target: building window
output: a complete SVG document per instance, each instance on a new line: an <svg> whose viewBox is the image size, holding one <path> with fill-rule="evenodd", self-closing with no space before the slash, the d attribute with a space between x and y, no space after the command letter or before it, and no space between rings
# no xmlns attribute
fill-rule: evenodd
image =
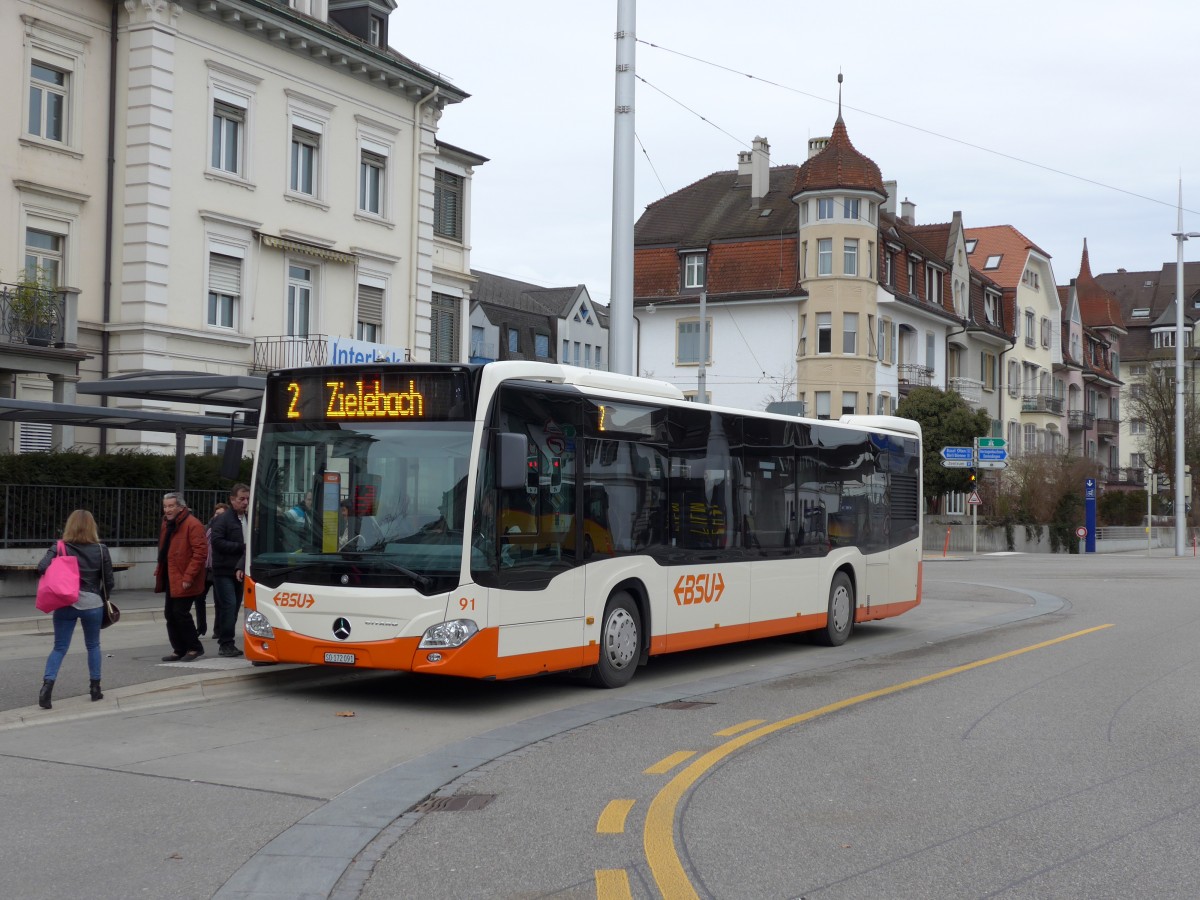
<svg viewBox="0 0 1200 900"><path fill-rule="evenodd" d="M831 406L831 392L827 391L817 391L815 394L816 416L819 419L829 419Z"/></svg>
<svg viewBox="0 0 1200 900"><path fill-rule="evenodd" d="M846 198L844 202L844 218L851 220L857 220L860 216L860 199L856 198Z"/></svg>
<svg viewBox="0 0 1200 900"><path fill-rule="evenodd" d="M925 268L926 276L926 300L933 305L941 306L943 301L943 273L934 267L926 264Z"/></svg>
<svg viewBox="0 0 1200 900"><path fill-rule="evenodd" d="M706 284L706 255L702 253L691 253L683 255L683 289L703 289Z"/></svg>
<svg viewBox="0 0 1200 900"><path fill-rule="evenodd" d="M983 383L983 389L987 391L994 391L996 386L997 366L997 359L994 353L983 351L980 356L981 362L981 379Z"/></svg>
<svg viewBox="0 0 1200 900"><path fill-rule="evenodd" d="M859 243L857 239L844 239L844 253L843 274L850 276L856 276L858 273L858 245Z"/></svg>
<svg viewBox="0 0 1200 900"><path fill-rule="evenodd" d="M237 308L242 289L241 284L242 260L236 257L214 252L209 254L209 268L207 324L211 326L231 329L237 327Z"/></svg>
<svg viewBox="0 0 1200 900"><path fill-rule="evenodd" d="M463 237L463 213L462 208L463 178L456 174L438 169L435 174L434 217L434 230L436 235L453 240L461 241Z"/></svg>
<svg viewBox="0 0 1200 900"><path fill-rule="evenodd" d="M1139 418L1130 418L1130 431L1131 435L1145 435L1147 432L1146 420Z"/></svg>
<svg viewBox="0 0 1200 900"><path fill-rule="evenodd" d="M28 126L28 133L50 141L65 142L67 134L68 73L33 60L30 69Z"/></svg>
<svg viewBox="0 0 1200 900"><path fill-rule="evenodd" d="M540 359L545 359L549 357L549 336L545 334L535 334L535 356Z"/></svg>
<svg viewBox="0 0 1200 900"><path fill-rule="evenodd" d="M687 319L677 321L676 354L676 365L698 365L700 360L701 345L700 326L698 319ZM712 361L712 322L709 318L706 322L706 365L710 365ZM578 344L576 344L576 357L578 357Z"/></svg>
<svg viewBox="0 0 1200 900"><path fill-rule="evenodd" d="M817 347L817 354L830 354L832 351L832 334L831 313L817 313L818 342Z"/></svg>
<svg viewBox="0 0 1200 900"><path fill-rule="evenodd" d="M317 167L319 162L320 134L297 126L293 126L291 143L289 189L295 193L313 196L317 195Z"/></svg>
<svg viewBox="0 0 1200 900"><path fill-rule="evenodd" d="M880 362L890 362L887 344L890 331L890 320L881 318L878 322L877 349L878 358Z"/></svg>
<svg viewBox="0 0 1200 900"><path fill-rule="evenodd" d="M832 272L832 238L824 238L817 241L818 249L818 275L830 275Z"/></svg>
<svg viewBox="0 0 1200 900"><path fill-rule="evenodd" d="M313 300L313 269L309 267L290 263L288 270L287 295L287 335L294 337L308 337Z"/></svg>
<svg viewBox="0 0 1200 900"><path fill-rule="evenodd" d="M211 156L210 163L212 169L236 175L243 175L243 133L246 121L246 109L218 100L213 103Z"/></svg>
<svg viewBox="0 0 1200 900"><path fill-rule="evenodd" d="M356 323L356 333L357 339L374 343L380 343L385 294L383 286L368 285L360 283L358 287Z"/></svg>
<svg viewBox="0 0 1200 900"><path fill-rule="evenodd" d="M510 327L506 330L508 353L518 353L520 348L519 336L519 332L517 328Z"/></svg>
<svg viewBox="0 0 1200 900"><path fill-rule="evenodd" d="M592 368L592 347L590 343L586 343L584 347L584 366L588 368Z"/></svg>
<svg viewBox="0 0 1200 900"><path fill-rule="evenodd" d="M1035 320L1035 313L1031 310L1025 311L1025 342L1026 346L1033 347L1036 345L1036 341L1034 332Z"/></svg>
<svg viewBox="0 0 1200 900"><path fill-rule="evenodd" d="M909 294L915 297L917 293L916 276L916 262L913 258L908 258L906 268L908 281L907 286L907 290Z"/></svg>
<svg viewBox="0 0 1200 900"><path fill-rule="evenodd" d="M1008 392L1010 396L1017 397L1020 392L1019 363L1015 360L1009 360L1008 367Z"/></svg>
<svg viewBox="0 0 1200 900"><path fill-rule="evenodd" d="M360 211L382 217L385 209L386 173L387 158L364 148L360 153L358 207Z"/></svg>
<svg viewBox="0 0 1200 900"><path fill-rule="evenodd" d="M842 397L842 415L852 415L856 413L857 397L857 393L850 391L844 391Z"/></svg>
<svg viewBox="0 0 1200 900"><path fill-rule="evenodd" d="M431 299L430 362L459 362L458 350L460 329L461 305L459 298L453 296L435 292Z"/></svg>
<svg viewBox="0 0 1200 900"><path fill-rule="evenodd" d="M831 219L834 217L834 200L831 198L821 198L817 200L818 215L817 216L818 220Z"/></svg>
<svg viewBox="0 0 1200 900"><path fill-rule="evenodd" d="M998 298L990 293L986 293L984 299L984 309L986 321L992 325L998 325Z"/></svg>
<svg viewBox="0 0 1200 900"><path fill-rule="evenodd" d="M65 258L64 249L65 237L61 235L33 228L27 228L25 242L24 276L27 280L54 287L60 287Z"/></svg>
<svg viewBox="0 0 1200 900"><path fill-rule="evenodd" d="M1002 260L1002 254L995 254L987 256L984 266L984 270L995 270L999 268Z"/></svg>
<svg viewBox="0 0 1200 900"><path fill-rule="evenodd" d="M1040 322L1041 340L1041 344L1043 348L1049 348L1051 340L1051 323L1048 318L1042 317Z"/></svg>
<svg viewBox="0 0 1200 900"><path fill-rule="evenodd" d="M857 354L857 335L858 313L843 313L843 354L852 355Z"/></svg>
<svg viewBox="0 0 1200 900"><path fill-rule="evenodd" d="M384 47L384 22L379 16L369 15L368 32L369 42L372 46L379 47Z"/></svg>
<svg viewBox="0 0 1200 900"><path fill-rule="evenodd" d="M573 365L577 367L581 366L581 342L575 341L573 344Z"/></svg>
<svg viewBox="0 0 1200 900"><path fill-rule="evenodd" d="M562 355L560 361L563 364L569 364L570 354L570 344L569 340L564 339L562 345Z"/></svg>

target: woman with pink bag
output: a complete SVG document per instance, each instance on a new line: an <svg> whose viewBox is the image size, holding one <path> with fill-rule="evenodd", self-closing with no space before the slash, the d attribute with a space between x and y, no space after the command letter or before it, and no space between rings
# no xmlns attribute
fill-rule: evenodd
<svg viewBox="0 0 1200 900"><path fill-rule="evenodd" d="M54 644L46 663L43 682L39 695L39 707L52 709L51 695L63 659L70 645L77 619L82 623L85 643L87 649L91 700L97 701L103 698L100 684L102 655L100 645L100 634L103 618L104 596L110 594L114 586L112 563L107 547L99 541L96 521L90 512L80 509L71 513L64 527L62 540L67 553L77 558L79 571L79 599L73 604L53 610ZM58 542L47 551L38 566L39 577L44 574L58 553Z"/></svg>

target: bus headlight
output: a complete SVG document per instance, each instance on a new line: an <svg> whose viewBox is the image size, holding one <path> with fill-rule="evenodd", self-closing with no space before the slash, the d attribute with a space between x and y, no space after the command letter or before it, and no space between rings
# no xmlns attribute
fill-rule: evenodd
<svg viewBox="0 0 1200 900"><path fill-rule="evenodd" d="M246 632L253 636L263 638L274 638L274 633L273 628L266 617L260 612L256 610L252 610L247 613L245 620L245 628Z"/></svg>
<svg viewBox="0 0 1200 900"><path fill-rule="evenodd" d="M473 620L465 619L447 621L433 626L426 630L419 645L419 649L442 648L455 648L462 645L478 632L478 627Z"/></svg>

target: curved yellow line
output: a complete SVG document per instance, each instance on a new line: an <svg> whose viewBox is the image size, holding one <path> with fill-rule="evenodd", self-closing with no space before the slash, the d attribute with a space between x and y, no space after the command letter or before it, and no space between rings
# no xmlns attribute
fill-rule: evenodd
<svg viewBox="0 0 1200 900"><path fill-rule="evenodd" d="M718 762L758 739L829 713L916 687L1105 629L1114 626L1105 624L988 658L852 697L749 731L705 753L680 772L658 792L648 808L643 834L643 845L646 858L656 883L665 900L699 898L679 859L675 845L674 824L678 803L691 787Z"/></svg>

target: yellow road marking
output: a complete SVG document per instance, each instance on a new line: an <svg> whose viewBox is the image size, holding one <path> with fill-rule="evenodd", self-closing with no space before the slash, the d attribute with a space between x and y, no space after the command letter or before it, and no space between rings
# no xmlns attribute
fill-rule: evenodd
<svg viewBox="0 0 1200 900"><path fill-rule="evenodd" d="M596 828L597 833L608 834L618 834L624 832L626 818L636 801L632 799L613 799L606 807L599 818Z"/></svg>
<svg viewBox="0 0 1200 900"><path fill-rule="evenodd" d="M645 855L655 881L665 900L699 897L684 870L675 848L674 823L677 805L687 791L712 767L738 750L761 738L823 715L929 683L1112 627L1106 624L928 675L849 698L749 731L709 751L671 779L656 795L649 807L644 825L643 844Z"/></svg>
<svg viewBox="0 0 1200 900"><path fill-rule="evenodd" d="M730 737L735 735L752 727L762 724L766 720L758 719L746 721L719 731L715 732L713 736L724 737Z"/></svg>
<svg viewBox="0 0 1200 900"><path fill-rule="evenodd" d="M598 900L632 900L632 896L627 873L624 869L618 870L595 870L596 894Z"/></svg>
<svg viewBox="0 0 1200 900"><path fill-rule="evenodd" d="M668 756L662 760L645 770L643 774L664 774L683 762L695 755L696 751L679 751Z"/></svg>

